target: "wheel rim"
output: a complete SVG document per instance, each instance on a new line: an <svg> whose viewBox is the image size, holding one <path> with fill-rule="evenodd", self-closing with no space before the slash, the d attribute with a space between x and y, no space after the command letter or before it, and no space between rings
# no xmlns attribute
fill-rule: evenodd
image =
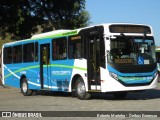
<svg viewBox="0 0 160 120"><path fill-rule="evenodd" d="M79 82L77 86L77 92L79 96L83 97L84 96L86 91L85 86L83 82Z"/></svg>
<svg viewBox="0 0 160 120"><path fill-rule="evenodd" d="M27 91L27 83L25 81L22 85L22 89L25 94Z"/></svg>

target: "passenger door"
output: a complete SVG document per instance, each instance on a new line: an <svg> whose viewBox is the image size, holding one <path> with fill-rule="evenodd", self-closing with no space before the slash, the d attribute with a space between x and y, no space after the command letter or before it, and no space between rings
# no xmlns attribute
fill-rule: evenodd
<svg viewBox="0 0 160 120"><path fill-rule="evenodd" d="M88 48L87 53L87 69L88 67L87 71L89 86L89 90L100 90L100 61L101 63L100 58L100 38L99 34L96 35L88 36L87 39Z"/></svg>
<svg viewBox="0 0 160 120"><path fill-rule="evenodd" d="M50 44L48 43L46 44L41 44L40 47L40 77L41 85L41 89L50 89L49 85L50 87Z"/></svg>

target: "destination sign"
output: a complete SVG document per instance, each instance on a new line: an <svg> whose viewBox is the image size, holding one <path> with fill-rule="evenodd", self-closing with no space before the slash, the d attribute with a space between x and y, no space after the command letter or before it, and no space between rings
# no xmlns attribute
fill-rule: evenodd
<svg viewBox="0 0 160 120"><path fill-rule="evenodd" d="M115 59L115 63L118 64L132 64L133 63L133 59Z"/></svg>
<svg viewBox="0 0 160 120"><path fill-rule="evenodd" d="M111 33L141 33L150 34L151 32L150 28L148 26L134 25L113 25L109 26L109 29Z"/></svg>
<svg viewBox="0 0 160 120"><path fill-rule="evenodd" d="M71 40L77 40L81 39L81 36L77 35L79 36L75 36L71 37Z"/></svg>

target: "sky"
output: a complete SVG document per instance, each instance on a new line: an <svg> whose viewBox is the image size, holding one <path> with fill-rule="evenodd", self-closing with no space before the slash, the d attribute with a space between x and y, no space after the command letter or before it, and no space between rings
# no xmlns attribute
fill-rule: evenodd
<svg viewBox="0 0 160 120"><path fill-rule="evenodd" d="M118 22L123 23L131 23L146 24L152 26L154 34L155 41L156 45L160 46L160 0L86 0L86 9L89 13L91 17L90 21L92 22L91 25L93 25L105 23L114 23Z"/></svg>

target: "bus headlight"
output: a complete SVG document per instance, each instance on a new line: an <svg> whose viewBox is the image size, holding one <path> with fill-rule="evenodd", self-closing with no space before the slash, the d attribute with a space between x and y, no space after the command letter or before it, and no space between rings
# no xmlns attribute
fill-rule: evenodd
<svg viewBox="0 0 160 120"><path fill-rule="evenodd" d="M118 75L114 73L110 72L109 71L110 76L117 80L118 80Z"/></svg>
<svg viewBox="0 0 160 120"><path fill-rule="evenodd" d="M157 71L154 75L154 79L157 75Z"/></svg>

